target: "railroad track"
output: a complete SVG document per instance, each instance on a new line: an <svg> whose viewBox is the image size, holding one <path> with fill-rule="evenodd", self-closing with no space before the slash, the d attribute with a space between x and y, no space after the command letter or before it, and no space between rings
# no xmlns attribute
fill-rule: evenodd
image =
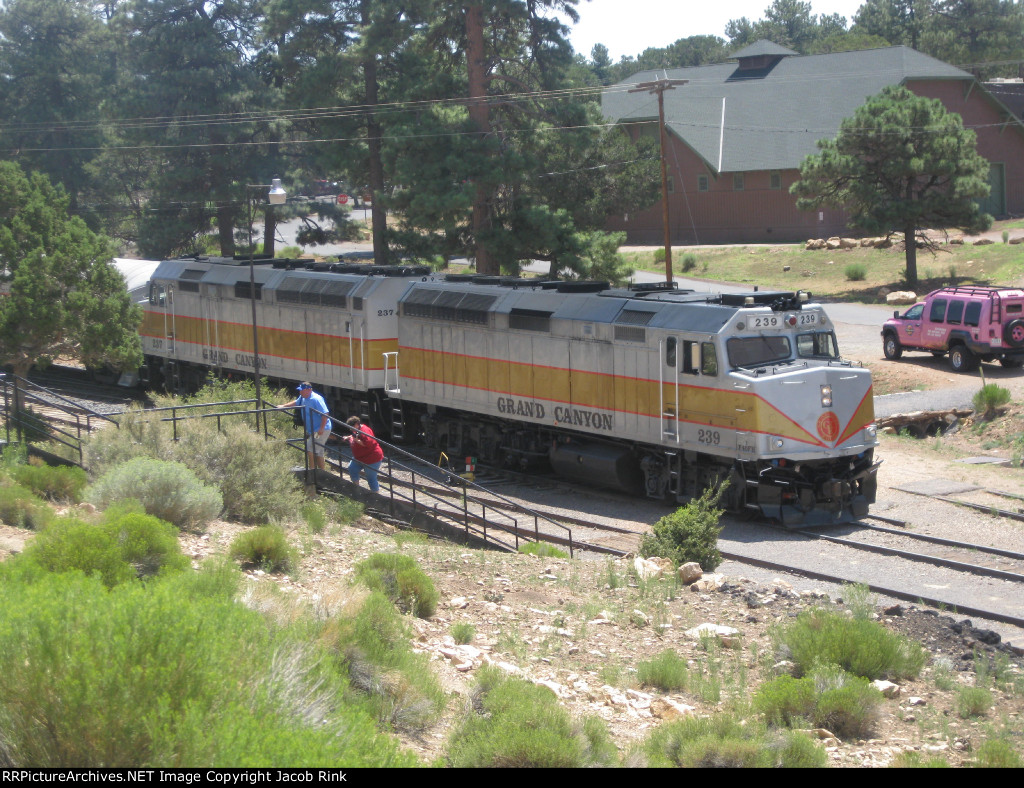
<svg viewBox="0 0 1024 788"><path fill-rule="evenodd" d="M857 569L858 565L873 567L880 578L866 583L873 591L897 599L955 609L962 614L1024 627L1021 607L1000 610L937 596L931 588L945 586L957 588L970 582L956 579L971 576L997 583L1005 596L1024 597L1024 554L994 546L974 544L905 530L908 523L879 515L841 526L850 532L841 536L818 529L790 529L728 518L731 527L745 536L738 541L723 538L718 545L724 559L781 572L787 572L838 585L865 581ZM658 517L671 512L671 508L652 502L599 492L562 481L540 480L503 472L477 477L482 482L498 481L505 497L514 499L529 495L531 511L571 528L574 549L584 558L586 554L621 556L636 552L640 537ZM801 553L797 544L819 541L856 554L877 555L891 563L891 569L877 569L882 565L854 558L839 562L847 571L827 571L823 566L772 557L767 549L758 550L761 555L740 549L745 543L787 547L781 552ZM945 582L930 582L927 576L917 584L902 588L884 579L906 579L914 573L904 568L909 563L924 565L926 572L941 574ZM548 532L543 520L536 532L531 527L529 538L558 544L565 542ZM875 537L940 548L930 554L923 549L873 543ZM435 494L461 500L463 490L436 481ZM557 509L536 502L538 491L565 499ZM507 506L499 499L474 491L470 497L483 499L494 512ZM625 521L613 513L616 507L629 507L635 516ZM990 507L982 507L977 516L989 514ZM755 533L757 529L765 529L765 537ZM608 514L597 513L607 507Z"/></svg>

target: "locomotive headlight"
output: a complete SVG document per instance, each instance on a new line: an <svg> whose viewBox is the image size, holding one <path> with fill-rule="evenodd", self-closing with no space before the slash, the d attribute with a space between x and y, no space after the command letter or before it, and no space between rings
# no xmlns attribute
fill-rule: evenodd
<svg viewBox="0 0 1024 788"><path fill-rule="evenodd" d="M821 391L821 404L823 408L832 408L832 387L829 385L821 385L820 389Z"/></svg>
<svg viewBox="0 0 1024 788"><path fill-rule="evenodd" d="M773 437L769 439L769 444L772 450L781 450L784 446L784 439L777 437Z"/></svg>
<svg viewBox="0 0 1024 788"><path fill-rule="evenodd" d="M877 433L877 426L873 424L866 427L864 431L866 439L870 440L872 441L876 439Z"/></svg>

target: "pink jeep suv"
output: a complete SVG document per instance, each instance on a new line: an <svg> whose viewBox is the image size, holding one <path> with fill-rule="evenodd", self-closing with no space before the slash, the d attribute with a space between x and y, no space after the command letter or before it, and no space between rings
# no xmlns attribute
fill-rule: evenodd
<svg viewBox="0 0 1024 788"><path fill-rule="evenodd" d="M975 370L980 362L999 360L1003 366L1016 368L1024 365L1024 290L1011 288L973 287L946 287L932 292L901 315L898 311L884 324L882 331L884 355L887 359L895 360L901 357L904 350L928 351L938 357L948 353L950 366L956 373Z"/></svg>

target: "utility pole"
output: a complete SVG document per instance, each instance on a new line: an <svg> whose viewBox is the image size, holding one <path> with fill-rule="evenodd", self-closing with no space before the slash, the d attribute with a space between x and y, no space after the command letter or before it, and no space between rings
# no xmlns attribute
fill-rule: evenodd
<svg viewBox="0 0 1024 788"><path fill-rule="evenodd" d="M664 92L678 86L687 84L689 80L681 79L668 79L666 70L664 79L648 82L640 83L628 92L647 92L658 95L660 149L662 188L663 218L663 226L666 272L666 283L672 283L673 279L672 268L671 233L669 213L667 163L666 157L667 139L664 110Z"/></svg>

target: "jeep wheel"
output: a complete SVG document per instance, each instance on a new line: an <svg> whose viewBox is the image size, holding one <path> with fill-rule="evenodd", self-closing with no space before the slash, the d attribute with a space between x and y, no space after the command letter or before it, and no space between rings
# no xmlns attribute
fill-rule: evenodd
<svg viewBox="0 0 1024 788"><path fill-rule="evenodd" d="M949 362L951 367L954 372L960 373L973 371L978 367L979 361L978 357L962 345L957 345L949 350Z"/></svg>
<svg viewBox="0 0 1024 788"><path fill-rule="evenodd" d="M886 358L890 360L897 360L902 357L903 349L896 335L892 333L886 333L883 339L883 351Z"/></svg>
<svg viewBox="0 0 1024 788"><path fill-rule="evenodd" d="M1018 357L1004 357L1000 359L1000 364L1005 368L1015 369L1024 366L1024 358Z"/></svg>
<svg viewBox="0 0 1024 788"><path fill-rule="evenodd" d="M1006 325L1004 332L1004 338L1007 343L1013 347L1024 347L1024 319L1017 318L1011 321Z"/></svg>

